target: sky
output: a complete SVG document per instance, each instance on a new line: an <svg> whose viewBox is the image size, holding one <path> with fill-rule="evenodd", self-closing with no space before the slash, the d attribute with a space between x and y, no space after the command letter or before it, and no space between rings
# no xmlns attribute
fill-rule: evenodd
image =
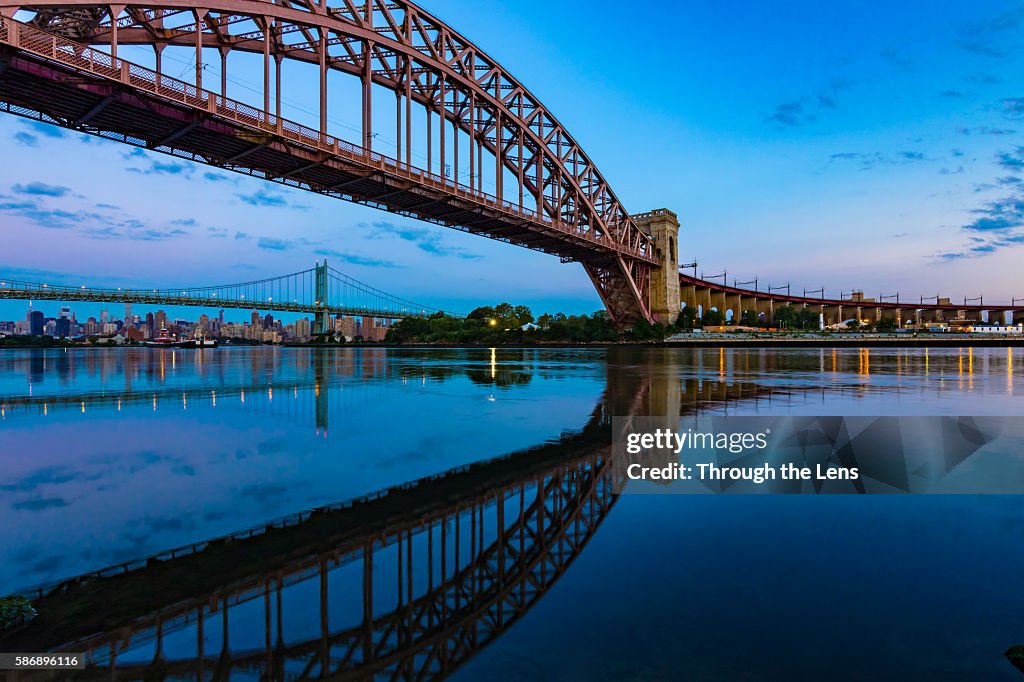
<svg viewBox="0 0 1024 682"><path fill-rule="evenodd" d="M1024 296L1024 4L1018 1L936 2L654 2L625 14L621 3L569 0L544 5L492 0L424 0L423 5L483 48L538 96L587 151L630 213L666 206L681 217L680 260L697 260L699 272L801 289L881 295L976 297L996 302ZM10 116L0 116L0 276L98 286L192 286L237 282L303 270L320 258L357 279L422 304L462 311L504 300L530 305L536 312L586 313L601 304L581 266L506 244ZM359 115L339 85L331 116L332 131L355 141ZM286 92L286 116L301 119L315 107L316 90L299 74L297 92ZM253 97L261 75L241 62L229 85L240 100ZM0 302L0 320L24 317L23 302ZM144 56L125 48L122 57L145 62ZM57 304L42 303L42 310L54 315ZM186 52L176 64L189 72Z"/></svg>

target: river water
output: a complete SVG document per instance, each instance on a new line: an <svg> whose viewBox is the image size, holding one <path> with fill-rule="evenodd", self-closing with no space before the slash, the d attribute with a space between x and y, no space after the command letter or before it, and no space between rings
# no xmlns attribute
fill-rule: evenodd
<svg viewBox="0 0 1024 682"><path fill-rule="evenodd" d="M99 666L171 665L185 679L208 678L218 661L229 660L230 680L325 669L468 680L863 680L1019 680L1002 652L1024 640L1020 576L1024 574L1024 499L1018 496L938 495L846 496L608 495L602 480L611 415L997 415L1020 414L1024 389L1024 359L1009 349L344 349L223 348L214 350L131 349L11 350L0 353L0 590L38 595L41 617L73 609L97 578L51 594L59 582L113 566L99 584L109 597L45 630L24 629L22 643L88 653ZM140 570L148 586L143 603L129 605ZM242 553L196 568L211 549ZM233 534L235 541L208 546L205 541Z"/></svg>

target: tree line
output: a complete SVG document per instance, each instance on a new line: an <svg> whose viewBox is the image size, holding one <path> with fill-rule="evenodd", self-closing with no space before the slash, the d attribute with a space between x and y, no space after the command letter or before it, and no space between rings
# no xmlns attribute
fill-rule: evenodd
<svg viewBox="0 0 1024 682"><path fill-rule="evenodd" d="M630 329L620 331L603 310L587 315L543 314L536 318L529 307L504 303L476 308L464 318L451 317L440 312L426 318L406 318L392 325L385 339L386 343L404 344L408 343L462 345L507 345L541 343L608 343L638 341L659 341L682 331L726 325L726 319L721 311L710 309L698 316L696 309L684 307L675 325L639 321ZM786 331L818 331L820 327L820 313L812 309L786 305L777 307L771 319L752 310L742 311L738 325L766 330L770 328ZM884 318L875 325L863 325L853 321L848 328L862 331L891 331L897 327L895 318Z"/></svg>

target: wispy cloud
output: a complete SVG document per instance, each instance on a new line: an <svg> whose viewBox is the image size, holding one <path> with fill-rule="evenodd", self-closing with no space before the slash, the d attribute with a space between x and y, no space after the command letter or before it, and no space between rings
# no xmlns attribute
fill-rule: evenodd
<svg viewBox="0 0 1024 682"><path fill-rule="evenodd" d="M367 267L386 268L400 267L394 262L365 255L342 251L330 248L329 243L323 240L312 240L304 238L288 239L266 236L259 236L240 231L236 231L233 238L237 241L254 243L258 249L279 252L300 250L311 251L314 255L330 257L345 263ZM207 228L213 237L227 237L227 231L220 228Z"/></svg>
<svg viewBox="0 0 1024 682"><path fill-rule="evenodd" d="M25 184L16 184L12 186L11 191L17 194L36 196L59 197L64 197L70 192L70 188L63 186L51 185L38 181Z"/></svg>
<svg viewBox="0 0 1024 682"><path fill-rule="evenodd" d="M191 175L195 170L192 164L184 162L175 162L153 161L149 169L142 171L146 174L161 174L184 175Z"/></svg>
<svg viewBox="0 0 1024 682"><path fill-rule="evenodd" d="M1008 118L1017 119L1024 118L1024 97L1017 97L1015 98L1004 98L1001 102L1003 106L1004 113Z"/></svg>
<svg viewBox="0 0 1024 682"><path fill-rule="evenodd" d="M56 139L64 138L68 136L68 131L56 125L46 123L38 121L28 120L23 120L22 124L30 129L36 134L46 137Z"/></svg>
<svg viewBox="0 0 1024 682"><path fill-rule="evenodd" d="M32 148L39 148L39 140L37 136L21 131L14 133L13 138L16 143L22 146Z"/></svg>
<svg viewBox="0 0 1024 682"><path fill-rule="evenodd" d="M339 260L345 263L359 266L379 268L394 268L399 266L390 261L339 251L328 248L319 248L315 250L313 254L333 258Z"/></svg>
<svg viewBox="0 0 1024 682"><path fill-rule="evenodd" d="M1018 29L1024 22L1024 8L1018 7L982 21L973 23L963 28L957 44L966 51L982 56L993 58L1001 58L1007 56L1015 43L1011 43L1005 40L1007 35L1015 35Z"/></svg>
<svg viewBox="0 0 1024 682"><path fill-rule="evenodd" d="M997 157L997 163L1002 168L1016 174L999 177L995 182L978 187L982 192L1000 188L1004 195L988 201L981 206L970 211L971 219L960 227L968 236L968 244L963 250L939 254L940 260L951 261L972 258L994 253L1002 249L1024 245L1024 183L1019 173L1024 172L1024 147L1018 147L1011 151L1000 153Z"/></svg>
<svg viewBox="0 0 1024 682"><path fill-rule="evenodd" d="M282 251L289 250L295 247L295 242L287 240L265 237L260 237L257 241L258 248L267 250Z"/></svg>
<svg viewBox="0 0 1024 682"><path fill-rule="evenodd" d="M1001 136L1014 134L1016 131L1012 129L1000 128L995 128L987 126L977 126L973 127L958 127L955 131L964 136L975 135L984 135Z"/></svg>
<svg viewBox="0 0 1024 682"><path fill-rule="evenodd" d="M901 70L908 70L913 64L912 60L906 56L904 52L897 48L892 46L886 46L878 50L878 55L881 59L892 67Z"/></svg>
<svg viewBox="0 0 1024 682"><path fill-rule="evenodd" d="M791 99L777 105L774 111L765 117L766 121L782 127L793 128L816 121L823 111L837 108L836 96L851 85L850 81L838 77L832 79L827 85L810 94Z"/></svg>
<svg viewBox="0 0 1024 682"><path fill-rule="evenodd" d="M271 192L261 188L254 193L246 195L241 193L237 195L243 202L252 206L281 208L290 206L293 208L305 208L303 207L290 204L284 195L275 192Z"/></svg>
<svg viewBox="0 0 1024 682"><path fill-rule="evenodd" d="M1011 196L989 202L983 207L971 211L977 218L962 227L969 232L987 233L998 232L1007 233L1024 227L1024 197L1018 196Z"/></svg>
<svg viewBox="0 0 1024 682"><path fill-rule="evenodd" d="M443 257L453 257L465 260L474 260L482 258L482 256L468 252L463 249L446 245L441 233L437 229L415 226L398 226L392 223L383 221L377 221L369 224L363 223L361 227L371 227L370 238L383 238L387 236L392 236L413 243L421 250L432 255Z"/></svg>
<svg viewBox="0 0 1024 682"><path fill-rule="evenodd" d="M1024 171L1024 146L1018 146L1013 151L999 153L997 159L998 163L1001 168L1014 172Z"/></svg>
<svg viewBox="0 0 1024 682"><path fill-rule="evenodd" d="M832 154L829 159L829 164L836 162L842 163L846 162L859 164L859 170L870 170L878 167L891 166L914 163L928 160L924 153L912 150L891 152L844 152Z"/></svg>
<svg viewBox="0 0 1024 682"><path fill-rule="evenodd" d="M123 239L145 241L164 240L187 235L187 231L183 228L196 225L193 219L172 220L168 227L125 214L115 206L108 204L97 204L90 209L78 209L72 210L47 205L46 200L57 199L74 196L78 199L84 198L73 194L71 188L38 182L12 185L12 192L27 198L21 199L0 199L0 213L21 219L30 224L47 229L72 231L76 234L89 239Z"/></svg>
<svg viewBox="0 0 1024 682"><path fill-rule="evenodd" d="M233 184L237 184L239 178L233 177L225 173L218 173L210 171L203 172L203 179L209 182L223 182Z"/></svg>
<svg viewBox="0 0 1024 682"><path fill-rule="evenodd" d="M965 80L970 83L977 85L994 85L1002 82L999 78L989 73L982 72L970 75Z"/></svg>

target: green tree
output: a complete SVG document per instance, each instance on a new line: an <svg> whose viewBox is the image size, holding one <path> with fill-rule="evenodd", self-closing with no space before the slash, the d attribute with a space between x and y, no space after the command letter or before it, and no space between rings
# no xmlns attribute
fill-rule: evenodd
<svg viewBox="0 0 1024 682"><path fill-rule="evenodd" d="M514 307L514 315L519 326L522 326L534 322L534 316L529 307L523 305L519 305Z"/></svg>
<svg viewBox="0 0 1024 682"><path fill-rule="evenodd" d="M709 309L703 313L702 318L703 326L719 326L724 324L724 316L719 310Z"/></svg>
<svg viewBox="0 0 1024 682"><path fill-rule="evenodd" d="M795 323L798 328L807 331L820 329L820 311L812 308L804 308L798 311Z"/></svg>
<svg viewBox="0 0 1024 682"><path fill-rule="evenodd" d="M761 325L761 320L758 314L755 310L744 310L740 319L740 324L749 327L757 327Z"/></svg>
<svg viewBox="0 0 1024 682"><path fill-rule="evenodd" d="M697 321L697 316L696 309L688 306L682 309L676 321L676 327L680 329L693 329Z"/></svg>
<svg viewBox="0 0 1024 682"><path fill-rule="evenodd" d="M892 317L883 317L877 324L877 328L879 332L893 332L898 328L898 324L896 318Z"/></svg>
<svg viewBox="0 0 1024 682"><path fill-rule="evenodd" d="M776 326L782 329L789 329L794 327L797 321L798 312L793 306L785 305L774 310L774 319Z"/></svg>

